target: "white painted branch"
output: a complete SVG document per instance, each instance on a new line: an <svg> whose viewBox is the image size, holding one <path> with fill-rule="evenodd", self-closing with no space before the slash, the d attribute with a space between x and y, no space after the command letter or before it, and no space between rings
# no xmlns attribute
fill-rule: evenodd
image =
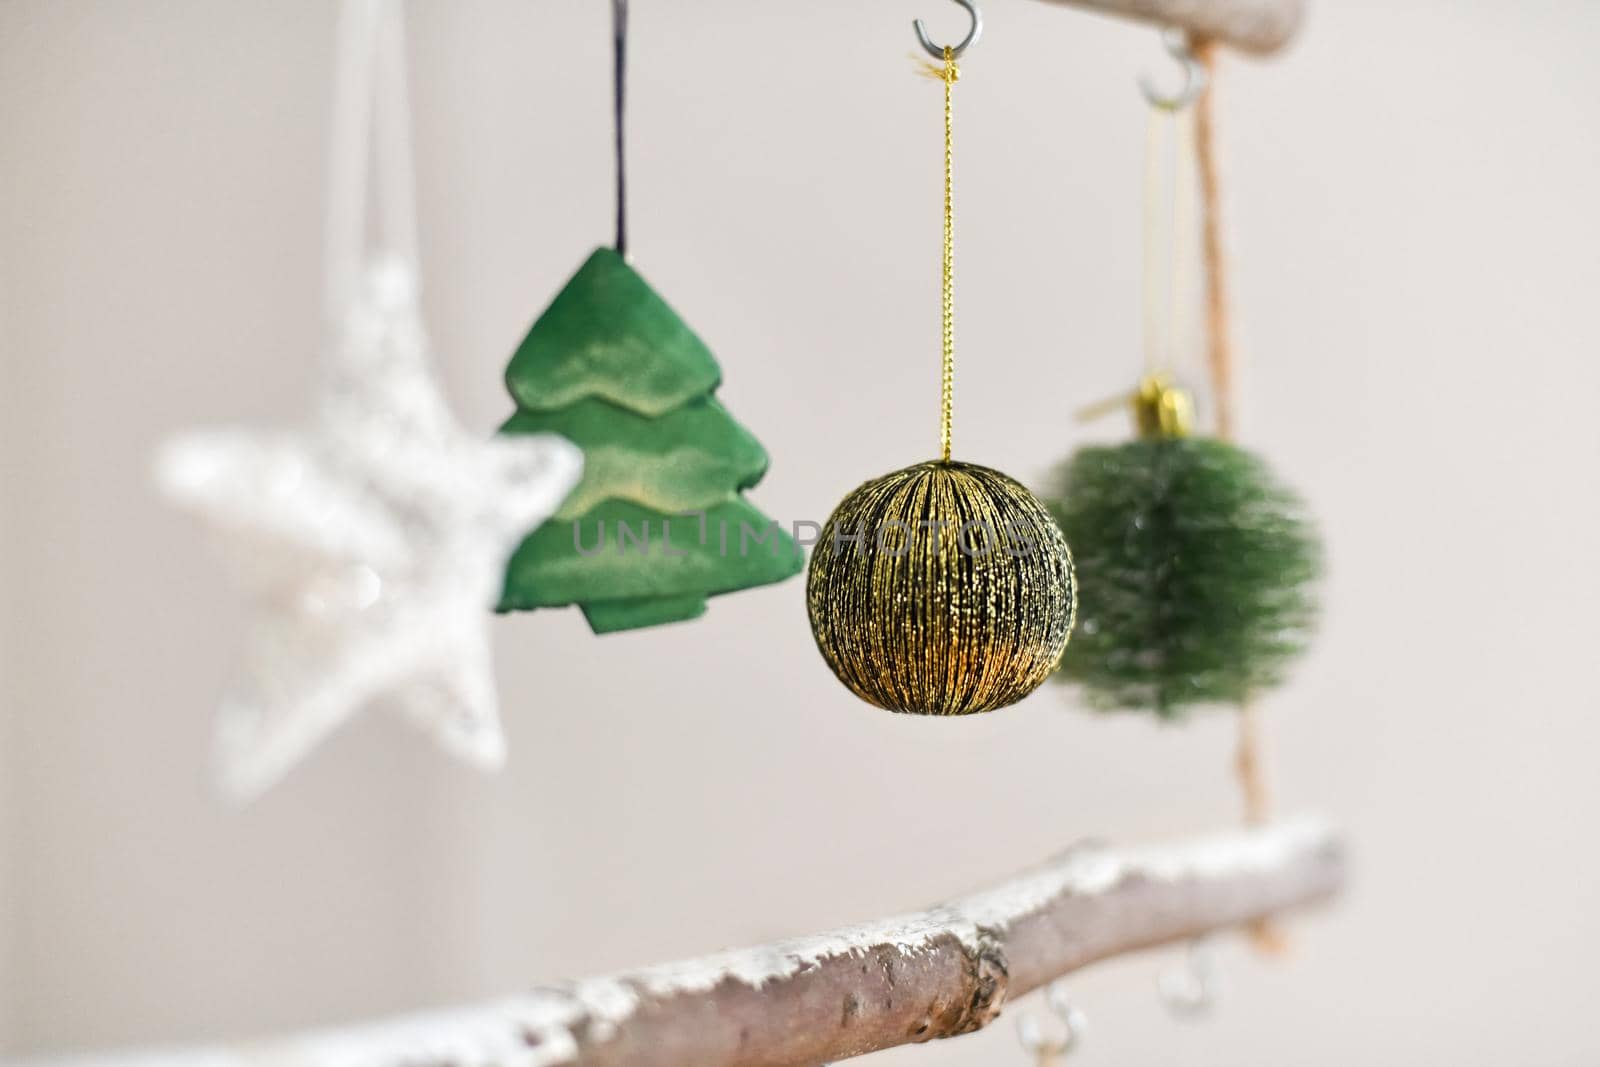
<svg viewBox="0 0 1600 1067"><path fill-rule="evenodd" d="M995 888L927 911L817 936L533 992L494 1003L237 1047L92 1059L109 1067L564 1067L770 1067L821 1064L894 1046L974 1031L997 1017L1005 1001L1100 959L1233 927L1331 897L1343 884L1342 847L1332 831L1315 822L1295 822L1158 847L1123 850L1084 844Z"/></svg>
<svg viewBox="0 0 1600 1067"><path fill-rule="evenodd" d="M1049 0L1055 2L1186 30L1194 37L1221 41L1242 51L1263 55L1278 51L1294 37L1304 19L1307 0Z"/></svg>

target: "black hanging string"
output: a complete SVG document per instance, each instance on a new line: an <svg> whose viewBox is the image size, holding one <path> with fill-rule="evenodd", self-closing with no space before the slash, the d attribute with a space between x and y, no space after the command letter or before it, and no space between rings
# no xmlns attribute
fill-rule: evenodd
<svg viewBox="0 0 1600 1067"><path fill-rule="evenodd" d="M624 120L626 77L626 54L628 19L628 0L612 0L614 59L614 99L616 202L616 225L615 250L620 255L627 255L626 203L625 130Z"/></svg>

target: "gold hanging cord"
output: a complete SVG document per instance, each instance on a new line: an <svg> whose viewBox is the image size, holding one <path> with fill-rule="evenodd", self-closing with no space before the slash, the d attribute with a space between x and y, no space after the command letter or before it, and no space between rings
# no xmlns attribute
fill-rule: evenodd
<svg viewBox="0 0 1600 1067"><path fill-rule="evenodd" d="M982 17L973 0L954 0L969 13L971 24L967 37L956 46L938 46L931 41L921 20L914 21L914 30L923 49L942 64L924 64L924 73L941 81L944 87L943 232L941 271L941 385L940 456L942 462L950 462L952 455L954 344L954 223L953 178L954 139L953 122L953 89L961 74L956 61L982 34Z"/></svg>

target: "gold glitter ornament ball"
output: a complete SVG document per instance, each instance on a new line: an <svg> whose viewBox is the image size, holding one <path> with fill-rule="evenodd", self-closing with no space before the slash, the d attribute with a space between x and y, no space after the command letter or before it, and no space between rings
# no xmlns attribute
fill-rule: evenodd
<svg viewBox="0 0 1600 1067"><path fill-rule="evenodd" d="M866 702L893 711L946 716L987 712L1016 702L1037 688L1055 669L1067 645L1076 614L1076 582L1069 548L1056 521L1028 489L996 470L958 462L927 462L871 480L847 496L828 520L813 551L807 578L808 613L818 648L838 679Z"/></svg>

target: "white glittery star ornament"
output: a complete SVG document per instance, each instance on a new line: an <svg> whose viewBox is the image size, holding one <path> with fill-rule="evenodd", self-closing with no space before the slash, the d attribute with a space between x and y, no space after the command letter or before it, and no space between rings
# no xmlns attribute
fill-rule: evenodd
<svg viewBox="0 0 1600 1067"><path fill-rule="evenodd" d="M273 784L315 744L356 712L381 699L399 706L449 750L477 765L496 768L505 758L491 660L489 627L507 559L519 541L553 513L581 475L581 452L559 436L474 438L454 424L431 377L412 277L392 262L374 269L333 353L334 372L314 427L303 433L224 431L192 434L169 444L157 459L162 488L214 528L240 572L258 615L244 682L226 702L218 721L218 773L228 791L248 798Z"/></svg>
<svg viewBox="0 0 1600 1067"><path fill-rule="evenodd" d="M158 482L173 499L199 516L215 532L251 598L256 621L242 681L226 701L217 721L217 769L223 786L236 796L251 797L268 788L335 728L373 703L400 708L449 750L479 767L497 767L505 754L491 660L489 628L507 560L518 542L552 514L582 474L580 450L556 435L480 438L462 431L447 409L434 378L419 306L399 6L394 0L345 0L342 11L329 227L330 348L325 386L311 426L299 432L212 431L195 433L167 444L157 458ZM364 253L368 148L378 147L380 192L391 254Z"/></svg>

